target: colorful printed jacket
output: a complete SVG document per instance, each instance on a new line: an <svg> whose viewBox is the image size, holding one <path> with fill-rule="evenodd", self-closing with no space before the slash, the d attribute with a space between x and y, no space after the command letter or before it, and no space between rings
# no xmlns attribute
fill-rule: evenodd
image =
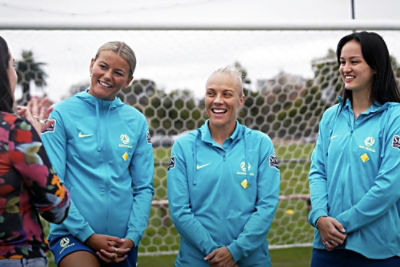
<svg viewBox="0 0 400 267"><path fill-rule="evenodd" d="M30 123L14 114L0 112L0 230L0 260L6 258L26 258L43 257L48 248L38 214L49 221L56 223L62 222L67 214L69 206L69 194L51 167L50 162L42 145L40 138Z"/></svg>

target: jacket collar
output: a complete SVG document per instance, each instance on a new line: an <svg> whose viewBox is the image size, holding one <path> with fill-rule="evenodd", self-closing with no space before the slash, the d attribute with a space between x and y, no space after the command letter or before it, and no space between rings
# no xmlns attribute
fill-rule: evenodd
<svg viewBox="0 0 400 267"><path fill-rule="evenodd" d="M200 129L201 133L201 140L204 142L211 143L215 143L215 142L212 137L211 134L209 127L209 120L205 120L207 121L202 125ZM234 132L232 133L228 139L232 141L234 141L238 139L240 139L241 136L243 131L243 127L237 120Z"/></svg>
<svg viewBox="0 0 400 267"><path fill-rule="evenodd" d="M373 113L380 112L386 110L391 104L391 102L387 102L383 104L378 103L380 102L374 101L372 105L369 107L367 111L363 112L363 114L367 115ZM343 106L343 108L349 111L352 111L352 105L350 99L346 99L346 103L343 103L343 98L339 96L337 98L341 106Z"/></svg>

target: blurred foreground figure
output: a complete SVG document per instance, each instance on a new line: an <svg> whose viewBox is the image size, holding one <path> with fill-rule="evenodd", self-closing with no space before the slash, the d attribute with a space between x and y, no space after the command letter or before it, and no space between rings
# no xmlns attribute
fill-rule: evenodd
<svg viewBox="0 0 400 267"><path fill-rule="evenodd" d="M14 113L13 109L14 103L14 94L17 81L17 77L12 56L4 39L0 37L0 158L0 266L4 267L31 266L40 267L47 266L47 255L48 247L40 221L39 214L48 221L55 223L61 223L67 215L70 203L68 191L61 183L51 166L40 139L41 123L48 115L45 111L35 114L31 112L40 110L38 99L32 100L28 106L23 108L21 112L22 117Z"/></svg>

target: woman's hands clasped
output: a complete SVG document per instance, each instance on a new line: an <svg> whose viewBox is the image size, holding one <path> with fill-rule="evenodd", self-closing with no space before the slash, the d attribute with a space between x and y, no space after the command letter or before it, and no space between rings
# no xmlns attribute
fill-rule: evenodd
<svg viewBox="0 0 400 267"><path fill-rule="evenodd" d="M89 247L96 251L96 255L103 261L108 263L112 262L116 262L116 263L124 261L127 257L128 252L134 247L134 243L128 239L121 239L117 237L107 235L97 234L93 234L87 239L86 243Z"/></svg>
<svg viewBox="0 0 400 267"><path fill-rule="evenodd" d="M338 246L342 245L347 237L347 234L345 234L345 230L344 228L335 218L331 217L320 217L317 222L317 227L320 233L321 239L325 247L329 252Z"/></svg>

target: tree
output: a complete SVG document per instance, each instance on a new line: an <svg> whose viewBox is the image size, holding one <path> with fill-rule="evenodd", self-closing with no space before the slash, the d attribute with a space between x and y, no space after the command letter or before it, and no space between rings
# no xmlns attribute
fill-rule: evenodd
<svg viewBox="0 0 400 267"><path fill-rule="evenodd" d="M33 55L33 51L22 50L22 59L19 61L17 61L17 69L16 69L18 76L18 84L22 86L22 98L16 102L20 105L26 105L31 98L30 89L31 82L33 81L36 86L41 88L47 84L46 81L47 75L43 68L43 66L46 64L42 62L36 62Z"/></svg>

